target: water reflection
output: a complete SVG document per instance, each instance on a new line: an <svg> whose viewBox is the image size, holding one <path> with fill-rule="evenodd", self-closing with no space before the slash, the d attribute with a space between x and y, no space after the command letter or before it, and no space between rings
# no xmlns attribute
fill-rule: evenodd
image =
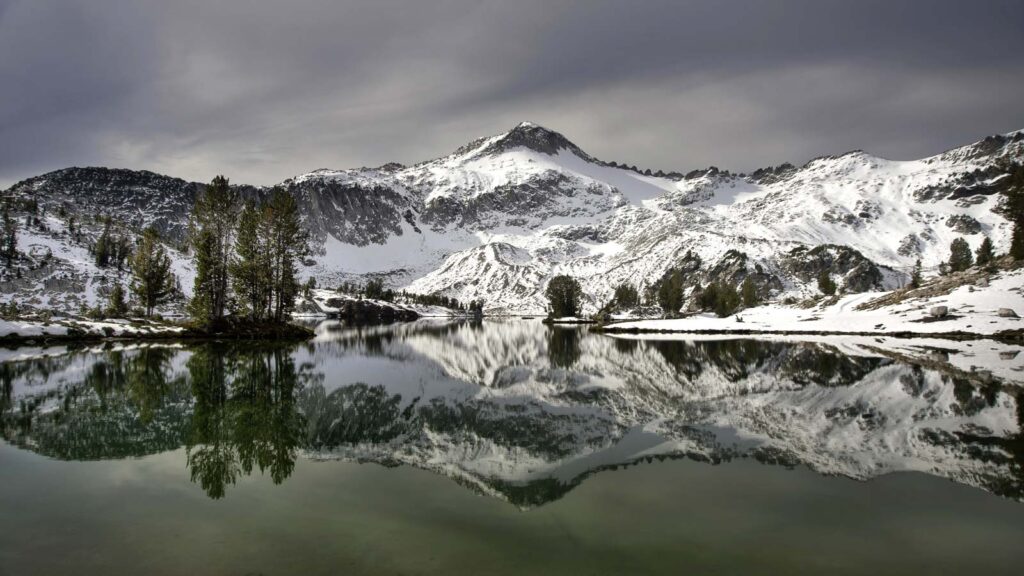
<svg viewBox="0 0 1024 576"><path fill-rule="evenodd" d="M579 360L581 354L579 340L581 331L579 328L556 326L547 327L548 335L547 341L549 358L553 367L570 368Z"/></svg>
<svg viewBox="0 0 1024 576"><path fill-rule="evenodd" d="M184 448L190 477L212 498L222 498L242 476L259 473L280 484L292 473L297 457L412 465L449 476L469 488L527 507L550 503L597 471L666 458L688 458L717 464L741 457L771 464L807 466L822 473L866 479L894 471L924 471L1016 499L1024 498L1024 436L1017 347L982 342L944 351L948 359L938 364L931 342L844 339L819 343L720 339L625 339L592 334L582 327L547 327L531 321L472 323L422 322L384 326L319 325L314 342L300 345L216 343L181 345L109 346L91 349L18 351L0 365L0 424L9 443L60 459L117 459ZM971 362L987 362L988 370L971 370Z"/></svg>
<svg viewBox="0 0 1024 576"><path fill-rule="evenodd" d="M291 348L248 344L242 345L210 344L193 350L187 364L194 404L186 445L187 462L193 481L199 483L211 498L223 497L227 486L235 483L241 474L250 475L254 469L268 473L274 483L280 483L292 473L305 424L303 416L297 410L295 395L301 385Z"/></svg>

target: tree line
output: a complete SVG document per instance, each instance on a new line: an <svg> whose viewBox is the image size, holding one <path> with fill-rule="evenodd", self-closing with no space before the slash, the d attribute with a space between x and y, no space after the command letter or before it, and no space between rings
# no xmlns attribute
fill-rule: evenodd
<svg viewBox="0 0 1024 576"><path fill-rule="evenodd" d="M730 283L719 281L695 286L689 295L699 311L711 311L722 317L729 316L744 308L751 308L760 304L762 299L752 278L748 274L737 287ZM545 291L549 317L580 317L585 296L578 281L569 275L557 275L550 280ZM974 266L992 266L999 256L990 238L985 236L974 252L964 237L952 240L948 259L940 263L939 275L964 271ZM686 274L682 269L672 268L648 288L648 304L657 305L666 317L671 317L678 313L686 301ZM624 282L615 287L611 300L601 309L603 313L614 310L635 310L643 305L639 290L632 283ZM1013 241L1007 255L1014 261L1024 260L1024 233L1018 231L1024 228L1024 217L1015 222ZM837 294L838 287L829 269L823 269L817 277L817 289L824 297ZM909 287L917 288L923 285L924 279L921 260L917 259L910 275ZM1024 209L1024 201L1020 201L1020 209Z"/></svg>
<svg viewBox="0 0 1024 576"><path fill-rule="evenodd" d="M403 290L399 291L385 286L383 280L379 278L372 278L362 285L354 282L343 282L338 286L337 291L346 294L353 295L357 297L393 303L399 302L427 306L437 306L460 311L475 312L482 312L484 305L484 300L476 299L466 302L440 294L422 294L410 292Z"/></svg>
<svg viewBox="0 0 1024 576"><path fill-rule="evenodd" d="M742 307L755 307L761 302L754 281L748 277L743 280L738 291L735 286L726 282L711 282L704 286L696 286L690 295L701 310L713 311L720 316L729 316ZM544 293L548 301L548 317L557 318L581 317L585 296L581 286L575 278L567 275L557 275L550 280ZM667 318L676 315L683 306L686 294L685 285L685 273L680 269L670 269L650 289L649 304L658 306ZM602 309L601 315L616 310L634 310L643 306L638 288L629 282L623 282L615 287L612 299Z"/></svg>
<svg viewBox="0 0 1024 576"><path fill-rule="evenodd" d="M301 287L297 278L297 262L310 253L308 233L302 228L297 204L293 196L280 188L274 188L264 202L244 201L223 176L217 176L195 201L190 221L188 238L196 273L192 298L188 304L189 315L195 324L206 329L215 329L221 326L229 314L255 322L283 323L291 312Z"/></svg>
<svg viewBox="0 0 1024 576"><path fill-rule="evenodd" d="M196 272L192 296L185 306L191 321L199 328L213 330L223 327L229 318L257 323L281 323L286 320L301 289L297 276L297 262L309 254L308 233L302 228L297 205L292 195L279 188L272 189L264 201L243 200L225 177L217 176L197 197L189 219L187 246ZM130 289L147 317L179 292L170 257L158 231L151 227L144 230L133 249L121 234L114 235L109 217L93 249L97 265L103 267L114 266L120 269L127 262L131 272ZM124 290L119 283L113 286L108 296L107 314L122 315L127 311Z"/></svg>

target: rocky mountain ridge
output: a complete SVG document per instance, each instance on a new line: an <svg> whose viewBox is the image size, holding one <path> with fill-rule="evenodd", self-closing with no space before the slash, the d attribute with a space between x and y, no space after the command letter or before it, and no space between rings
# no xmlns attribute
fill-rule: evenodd
<svg viewBox="0 0 1024 576"><path fill-rule="evenodd" d="M324 286L344 279L382 277L390 284L420 293L439 293L465 301L483 298L490 313L543 312L543 290L549 278L562 272L579 278L587 294L586 311L599 309L620 282L633 282L643 291L673 267L689 268L692 286L715 280L737 283L751 275L767 298L804 297L816 293L815 280L820 269L829 269L843 291L892 289L905 282L910 268L919 257L927 269L937 267L953 238L964 236L973 247L989 235L1000 249L1008 243L1010 225L1000 212L1004 162L1024 159L1024 132L995 136L918 161L890 161L859 151L813 159L801 167L785 164L740 175L713 167L686 173L652 173L596 159L559 133L527 122L496 136L480 138L443 157L410 166L394 165L346 170L319 170L291 178L279 184L295 195L318 250L316 263L303 271ZM3 193L7 198L36 200L46 213L109 214L134 227L154 225L176 246L183 236L191 203L202 185L147 172L98 168L68 168L19 182ZM245 197L258 198L269 189L241 185ZM183 289L188 291L187 263L182 255ZM103 277L104 271L86 270L83 274Z"/></svg>

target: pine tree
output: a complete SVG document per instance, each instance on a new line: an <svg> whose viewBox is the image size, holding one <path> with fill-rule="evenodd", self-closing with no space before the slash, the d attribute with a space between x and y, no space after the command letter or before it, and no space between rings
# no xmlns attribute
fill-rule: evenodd
<svg viewBox="0 0 1024 576"><path fill-rule="evenodd" d="M150 227L144 233L132 260L132 278L131 289L143 306L147 316L151 316L155 307L167 301L174 292L175 278L170 269L171 261L159 239L158 233Z"/></svg>
<svg viewBox="0 0 1024 576"><path fill-rule="evenodd" d="M818 281L818 288L824 295L834 295L836 291L837 287L834 281L832 280L828 270L824 270L819 274Z"/></svg>
<svg viewBox="0 0 1024 576"><path fill-rule="evenodd" d="M373 300L384 300L385 290L384 285L382 280L378 278L373 278L368 281L363 291L364 297Z"/></svg>
<svg viewBox="0 0 1024 576"><path fill-rule="evenodd" d="M115 283L108 296L107 314L111 317L118 318L123 317L127 312L127 305L125 299L125 293L121 283Z"/></svg>
<svg viewBox="0 0 1024 576"><path fill-rule="evenodd" d="M631 309L636 308L639 304L639 294L636 288L631 283L623 283L616 287L614 294L614 300L616 305L622 309Z"/></svg>
<svg viewBox="0 0 1024 576"><path fill-rule="evenodd" d="M915 289L921 287L923 281L922 274L922 264L920 259L917 259L911 274L910 283L910 287Z"/></svg>
<svg viewBox="0 0 1024 576"><path fill-rule="evenodd" d="M113 250L112 254L113 262L119 272L123 270L125 265L131 257L132 250L127 237L123 235L119 235L113 243Z"/></svg>
<svg viewBox="0 0 1024 576"><path fill-rule="evenodd" d="M713 310L715 307L718 300L718 291L719 287L717 283L712 282L699 291L697 298L697 304L701 310Z"/></svg>
<svg viewBox="0 0 1024 576"><path fill-rule="evenodd" d="M216 249L212 233L204 230L192 234L190 240L192 245L196 276L194 280L194 293L187 306L188 312L194 321L204 327L209 328L215 320L213 300L214 272L216 256Z"/></svg>
<svg viewBox="0 0 1024 576"><path fill-rule="evenodd" d="M565 275L557 275L548 284L545 293L549 301L550 310L552 317L576 317L580 315L583 294L579 283L572 277Z"/></svg>
<svg viewBox="0 0 1024 576"><path fill-rule="evenodd" d="M684 287L683 287L685 279L682 270L676 269L671 269L662 277L657 289L657 301L663 312L667 316L674 316L680 309L683 303Z"/></svg>
<svg viewBox="0 0 1024 576"><path fill-rule="evenodd" d="M1019 221L1014 224L1012 233L1011 242L1009 253L1014 260L1024 260L1024 223Z"/></svg>
<svg viewBox="0 0 1024 576"><path fill-rule="evenodd" d="M717 298L715 304L715 312L720 317L726 317L734 313L739 306L741 299L734 286L728 283L722 283L717 290Z"/></svg>
<svg viewBox="0 0 1024 576"><path fill-rule="evenodd" d="M297 261L309 254L308 234L303 229L299 218L298 207L293 196L280 188L275 188L265 208L268 243L271 267L271 287L274 302L271 317L278 322L282 322L294 307L300 286L297 280Z"/></svg>
<svg viewBox="0 0 1024 576"><path fill-rule="evenodd" d="M111 237L111 220L108 216L105 221L103 230L96 243L93 250L96 266L102 268L107 267L116 248Z"/></svg>
<svg viewBox="0 0 1024 576"><path fill-rule="evenodd" d="M994 248L991 239L986 236L977 250L975 261L977 265L981 266L989 264L994 260Z"/></svg>
<svg viewBox="0 0 1024 576"><path fill-rule="evenodd" d="M239 200L237 192L230 187L228 179L218 175L196 199L190 221L189 238L196 270L193 299L189 306L190 313L196 322L207 327L214 324L224 317L228 300L232 240L239 214Z"/></svg>
<svg viewBox="0 0 1024 576"><path fill-rule="evenodd" d="M0 240L0 253L5 259L7 267L10 267L17 253L17 223L10 215L9 206L5 204L3 208L2 217L2 232L3 236Z"/></svg>
<svg viewBox="0 0 1024 576"><path fill-rule="evenodd" d="M702 310L709 310L714 311L719 317L725 317L735 312L741 301L740 295L731 284L713 282L704 287L697 298L698 304Z"/></svg>
<svg viewBox="0 0 1024 576"><path fill-rule="evenodd" d="M1013 163L1007 169L1009 174L1006 192L1006 215L1013 224L1013 228L1009 253L1014 260L1024 260L1024 164Z"/></svg>
<svg viewBox="0 0 1024 576"><path fill-rule="evenodd" d="M958 238L953 240L950 246L950 256L948 261L949 271L956 272L967 270L973 263L973 257L968 243L962 238Z"/></svg>
<svg viewBox="0 0 1024 576"><path fill-rule="evenodd" d="M756 290L756 286L749 275L744 280L741 286L741 296L744 307L749 308L756 307L759 303L759 298Z"/></svg>
<svg viewBox="0 0 1024 576"><path fill-rule="evenodd" d="M250 201L242 211L236 235L234 255L230 269L236 295L241 302L245 313L254 321L262 320L267 316L271 294L270 277L270 260L265 236L264 213L262 209Z"/></svg>

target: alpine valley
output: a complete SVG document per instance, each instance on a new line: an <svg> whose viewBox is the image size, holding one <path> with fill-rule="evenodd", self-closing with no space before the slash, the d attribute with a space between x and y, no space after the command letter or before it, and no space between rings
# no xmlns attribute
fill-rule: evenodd
<svg viewBox="0 0 1024 576"><path fill-rule="evenodd" d="M683 173L645 170L595 158L557 132L525 122L504 133L476 140L445 156L411 166L388 164L375 168L313 171L279 183L296 198L315 250L301 272L322 287L379 277L392 287L468 300L483 299L489 314L529 314L545 312L544 287L553 276L566 273L580 280L585 295L584 312L593 313L609 300L616 285L628 280L644 291L671 268L683 268L691 285L718 280L736 284L750 276L761 296L775 301L816 295L816 279L823 268L831 270L845 293L894 289L906 283L916 259L932 271L947 258L951 240L963 236L975 249L987 235L998 248L1008 245L1012 226L1002 213L1007 163L1024 160L1024 130L995 136L921 160L893 162L858 151L816 158L801 166L785 164L740 174L713 167ZM121 231L157 227L169 247L183 295L191 289L193 272L183 248L192 203L204 185L150 172L103 168L66 168L21 181L2 193L15 206L33 206L35 216L18 211L18 262L0 277L2 299L38 309L71 309L102 303L109 286L125 271L97 267L90 253L109 215ZM272 188L236 185L245 198L264 198Z"/></svg>

